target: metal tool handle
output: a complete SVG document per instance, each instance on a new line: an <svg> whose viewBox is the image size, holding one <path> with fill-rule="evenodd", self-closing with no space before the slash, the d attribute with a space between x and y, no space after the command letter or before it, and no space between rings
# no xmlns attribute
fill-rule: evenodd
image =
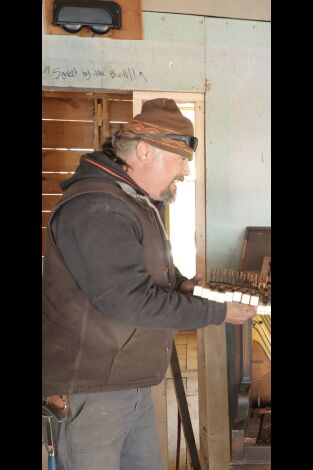
<svg viewBox="0 0 313 470"><path fill-rule="evenodd" d="M54 454L50 455L49 453L48 458L48 470L57 470L56 458Z"/></svg>

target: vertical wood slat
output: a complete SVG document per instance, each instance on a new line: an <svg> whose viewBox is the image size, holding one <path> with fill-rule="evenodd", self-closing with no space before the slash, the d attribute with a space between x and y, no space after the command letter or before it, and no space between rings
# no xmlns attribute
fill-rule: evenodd
<svg viewBox="0 0 313 470"><path fill-rule="evenodd" d="M110 93L107 95L98 99L98 109L99 119L98 124L99 128L100 140L101 144L105 141L112 136L115 131L121 128L121 124L128 122L132 117L132 101L129 95L127 95L127 101L123 95L114 95L114 99L111 99Z"/></svg>
<svg viewBox="0 0 313 470"><path fill-rule="evenodd" d="M206 173L205 140L204 131L204 101L195 101L195 134L198 138L199 143L195 153L195 170L196 174L195 187L195 200L196 212L195 219L196 245L197 249L196 254L196 265L197 273L201 274L203 282L206 278L206 181L205 177Z"/></svg>
<svg viewBox="0 0 313 470"><path fill-rule="evenodd" d="M218 470L229 468L230 456L228 398L227 365L225 323L217 327L212 325L198 331L198 355L199 401L200 457L203 469ZM198 137L201 144L198 155L196 152L196 219L197 273L202 274L202 280L206 279L206 217L205 205L206 197L204 133L204 102L196 102L196 112L195 133Z"/></svg>
<svg viewBox="0 0 313 470"><path fill-rule="evenodd" d="M111 135L110 126L110 108L109 99L107 98L101 100L102 104L102 140L103 142L108 139Z"/></svg>
<svg viewBox="0 0 313 470"><path fill-rule="evenodd" d="M228 396L227 367L226 340L225 323L218 326L212 325L204 329L204 350L205 372L205 382L207 397L207 429L208 467L211 470L224 470L229 468L230 458L229 419Z"/></svg>
<svg viewBox="0 0 313 470"><path fill-rule="evenodd" d="M99 120L98 105L98 101L97 99L93 99L94 113L94 142L93 147L95 150L99 150L101 145L100 139L99 126Z"/></svg>
<svg viewBox="0 0 313 470"><path fill-rule="evenodd" d="M206 278L206 216L205 203L206 199L205 162L204 116L204 101L195 101L195 134L198 138L199 143L195 155L195 170L196 174L195 189L195 193L196 219L195 223L196 239L196 272L202 276L203 282ZM199 419L200 462L203 469L209 469L208 430L207 395L206 376L205 341L204 328L197 331L197 355L198 377L198 397Z"/></svg>

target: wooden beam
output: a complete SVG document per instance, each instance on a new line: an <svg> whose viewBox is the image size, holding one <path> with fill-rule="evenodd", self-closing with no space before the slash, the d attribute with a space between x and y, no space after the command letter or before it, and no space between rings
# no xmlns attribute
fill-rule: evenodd
<svg viewBox="0 0 313 470"><path fill-rule="evenodd" d="M227 366L226 343L225 323L218 326L212 325L204 329L204 346L205 378L207 405L207 430L208 466L204 469L215 470L225 470L229 468L230 460L229 418L228 399Z"/></svg>
<svg viewBox="0 0 313 470"><path fill-rule="evenodd" d="M74 98L82 99L83 97L91 99L96 98L102 99L106 98L110 100L132 101L132 94L127 91L123 91L123 90L118 93L113 92L111 93L83 92L79 92L75 91L76 92L66 91L59 91L43 90L43 97L56 98L69 98L76 99Z"/></svg>
<svg viewBox="0 0 313 470"><path fill-rule="evenodd" d="M206 213L205 206L206 202L205 157L204 120L204 102L199 100L195 104L195 134L198 138L199 143L195 155L196 176L195 187L195 193L196 219L195 223L196 233L196 272L202 276L204 282L206 278ZM198 374L198 392L199 424L200 458L201 468L208 469L209 462L208 457L208 441L207 432L208 428L207 405L206 370L205 357L205 330L200 328L197 332L197 352Z"/></svg>
<svg viewBox="0 0 313 470"><path fill-rule="evenodd" d="M198 331L198 370L199 392L199 422L200 444L200 459L203 470L225 470L229 468L230 454L228 403L227 365L225 324L218 326L212 325ZM197 258L197 273L202 274L202 280L206 282L206 226L210 222L206 220L206 178L204 124L204 102L200 101L196 103L196 114L195 133L200 141L196 154L196 236Z"/></svg>
<svg viewBox="0 0 313 470"><path fill-rule="evenodd" d="M111 136L110 123L110 103L108 99L103 99L101 100L102 112L102 130L101 128L102 140L103 142L108 138Z"/></svg>

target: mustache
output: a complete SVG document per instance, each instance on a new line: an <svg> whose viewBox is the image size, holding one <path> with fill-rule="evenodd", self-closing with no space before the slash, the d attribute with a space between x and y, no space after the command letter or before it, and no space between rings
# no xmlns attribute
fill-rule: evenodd
<svg viewBox="0 0 313 470"><path fill-rule="evenodd" d="M183 183L184 179L184 176L178 176L172 181L179 180L177 181L182 181Z"/></svg>

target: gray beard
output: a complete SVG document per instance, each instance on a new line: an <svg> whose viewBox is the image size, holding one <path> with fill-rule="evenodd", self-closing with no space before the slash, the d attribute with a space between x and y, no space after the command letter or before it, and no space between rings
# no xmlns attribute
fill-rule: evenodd
<svg viewBox="0 0 313 470"><path fill-rule="evenodd" d="M160 197L160 199L163 203L168 204L175 202L176 196L177 195L172 194L169 188L161 192Z"/></svg>

